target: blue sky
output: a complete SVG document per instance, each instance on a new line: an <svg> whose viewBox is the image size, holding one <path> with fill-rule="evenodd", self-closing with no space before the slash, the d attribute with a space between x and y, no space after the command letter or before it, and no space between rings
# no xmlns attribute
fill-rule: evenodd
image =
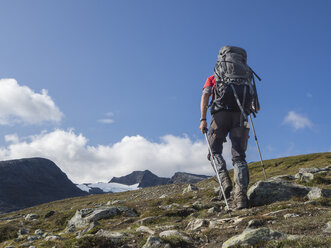
<svg viewBox="0 0 331 248"><path fill-rule="evenodd" d="M202 174L212 173L210 166L205 160L206 147L199 129L201 89L207 77L212 74L218 51L223 45L234 45L244 47L248 53L248 63L264 80L257 85L262 109L254 122L263 155L266 159L299 154L331 151L330 133L329 129L331 122L329 96L331 85L329 73L331 34L330 1L157 1L153 0L89 1L23 1L0 1L1 54L0 59L0 106L0 160L33 156L47 157L55 161L75 182L100 181L128 173L135 169L150 169L161 176L169 176L179 170ZM247 153L247 161L258 160L255 144L251 137ZM229 149L225 148L225 156L231 168Z"/></svg>

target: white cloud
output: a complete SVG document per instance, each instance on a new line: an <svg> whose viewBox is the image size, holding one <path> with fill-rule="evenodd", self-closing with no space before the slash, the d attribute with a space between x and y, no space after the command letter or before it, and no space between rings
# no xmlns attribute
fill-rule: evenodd
<svg viewBox="0 0 331 248"><path fill-rule="evenodd" d="M209 161L206 159L207 151L207 146L202 140L192 141L188 136L180 137L169 135L163 136L159 142L150 141L141 136L126 136L121 141L109 146L100 145L96 146L88 146L88 140L81 134L75 134L73 130L66 131L57 129L51 132L43 132L40 134L21 139L17 135L7 136L6 141L9 142L8 146L0 148L0 160L21 158L26 157L44 157L52 160L76 183L83 183L104 181L105 182L116 176L122 176L132 172L134 170L143 170L148 169L159 176L169 177L178 171L183 171L198 174L212 175L213 171ZM230 142L225 143L223 154L228 164L228 168L233 166L231 164L231 155Z"/></svg>
<svg viewBox="0 0 331 248"><path fill-rule="evenodd" d="M110 124L114 123L114 120L109 118L105 118L107 119L101 119L97 121L104 124Z"/></svg>
<svg viewBox="0 0 331 248"><path fill-rule="evenodd" d="M290 111L286 116L284 119L283 123L291 125L295 130L307 128L312 128L313 124L308 118L301 115L293 111Z"/></svg>
<svg viewBox="0 0 331 248"><path fill-rule="evenodd" d="M112 112L107 112L105 115L109 117L115 116L114 115L114 113Z"/></svg>
<svg viewBox="0 0 331 248"><path fill-rule="evenodd" d="M110 118L110 117L114 116L114 113L112 112L108 112L104 114L106 115L104 116L107 116L107 118L101 119L98 120L99 123L107 124L111 124L115 122L114 119Z"/></svg>
<svg viewBox="0 0 331 248"><path fill-rule="evenodd" d="M44 88L40 93L36 93L27 86L20 86L15 79L0 79L0 125L11 125L16 123L33 124L39 124L45 122L45 121L58 122L62 119L63 115L59 109L48 94L48 93Z"/></svg>

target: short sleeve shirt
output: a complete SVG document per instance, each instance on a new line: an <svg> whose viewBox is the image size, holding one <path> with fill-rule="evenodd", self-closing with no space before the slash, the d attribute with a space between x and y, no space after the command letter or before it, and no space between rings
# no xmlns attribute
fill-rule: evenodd
<svg viewBox="0 0 331 248"><path fill-rule="evenodd" d="M208 77L203 88L203 93L211 95L213 90L213 88L216 82L214 75L213 75L209 77Z"/></svg>

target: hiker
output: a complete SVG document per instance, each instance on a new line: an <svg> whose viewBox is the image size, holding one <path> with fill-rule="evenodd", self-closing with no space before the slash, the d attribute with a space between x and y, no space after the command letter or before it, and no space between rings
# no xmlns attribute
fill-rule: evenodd
<svg viewBox="0 0 331 248"><path fill-rule="evenodd" d="M207 132L207 121L206 117L209 99L212 95L212 100L210 110L212 117L209 129L208 142L210 145L211 150L226 198L229 198L232 190L232 183L228 171L226 167L226 163L222 156L223 144L226 140L228 133L232 144L232 158L234 170L234 178L235 184L233 198L234 209L248 208L247 189L249 182L249 173L245 154L249 137L249 132L250 128L248 120L248 115L252 113L255 115L259 109L254 77L255 74L247 64L247 55L245 50L239 47L225 46L220 49L217 62L214 71L214 75L208 77L204 86L201 101L201 110L200 129L202 133ZM211 155L207 155L209 160Z"/></svg>

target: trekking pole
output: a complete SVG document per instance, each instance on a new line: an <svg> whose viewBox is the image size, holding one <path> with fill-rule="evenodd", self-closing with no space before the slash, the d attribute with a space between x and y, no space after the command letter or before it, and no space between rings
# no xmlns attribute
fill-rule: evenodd
<svg viewBox="0 0 331 248"><path fill-rule="evenodd" d="M255 139L259 155L261 164L262 166L265 179L266 180L267 178L264 165L262 158L260 149L257 138L255 130L253 123L253 121L251 115L249 115L251 124Z"/></svg>
<svg viewBox="0 0 331 248"><path fill-rule="evenodd" d="M204 132L205 138L207 143L209 152L211 156L212 165L216 175L218 181L220 186L221 191L225 201L226 205L228 211L231 211L230 210L227 199L225 195L225 193L221 183L221 180L217 171L216 165L213 154L211 150L211 149L208 139L207 135L208 129L206 128L205 127Z"/></svg>

